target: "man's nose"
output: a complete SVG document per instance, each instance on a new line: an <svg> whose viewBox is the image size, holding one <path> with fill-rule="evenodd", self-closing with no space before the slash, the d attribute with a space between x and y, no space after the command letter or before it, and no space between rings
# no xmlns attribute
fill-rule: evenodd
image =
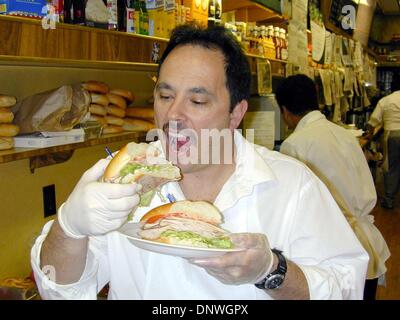
<svg viewBox="0 0 400 320"><path fill-rule="evenodd" d="M178 121L185 120L186 118L186 112L185 108L184 101L180 99L175 99L171 105L170 105L168 110L167 115L168 120L173 121Z"/></svg>

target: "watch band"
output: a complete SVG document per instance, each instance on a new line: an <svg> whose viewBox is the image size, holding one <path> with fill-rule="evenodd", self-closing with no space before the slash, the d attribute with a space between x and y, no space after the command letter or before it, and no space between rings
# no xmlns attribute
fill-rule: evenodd
<svg viewBox="0 0 400 320"><path fill-rule="evenodd" d="M275 289L280 287L284 281L287 270L287 265L286 260L281 251L277 249L273 249L271 250L278 258L278 262L277 269L272 272L259 282L255 284L256 287L262 289Z"/></svg>

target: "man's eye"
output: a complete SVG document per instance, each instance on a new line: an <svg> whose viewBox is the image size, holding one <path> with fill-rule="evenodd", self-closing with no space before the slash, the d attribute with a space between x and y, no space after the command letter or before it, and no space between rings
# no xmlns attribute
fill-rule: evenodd
<svg viewBox="0 0 400 320"><path fill-rule="evenodd" d="M207 102L204 101L192 100L192 103L196 105L205 105Z"/></svg>
<svg viewBox="0 0 400 320"><path fill-rule="evenodd" d="M167 95L160 95L160 98L163 100L167 100L171 98L171 96Z"/></svg>

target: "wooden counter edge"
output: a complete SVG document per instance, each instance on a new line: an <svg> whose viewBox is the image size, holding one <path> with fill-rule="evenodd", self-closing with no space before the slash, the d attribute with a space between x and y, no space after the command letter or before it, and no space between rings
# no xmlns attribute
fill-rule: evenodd
<svg viewBox="0 0 400 320"><path fill-rule="evenodd" d="M97 138L85 140L84 142L75 143L43 148L15 148L8 150L0 151L0 163L10 162L51 153L61 152L65 151L72 150L116 142L126 140L130 140L135 142L144 141L146 136L146 132L142 131L136 132L129 132L118 134L110 134Z"/></svg>

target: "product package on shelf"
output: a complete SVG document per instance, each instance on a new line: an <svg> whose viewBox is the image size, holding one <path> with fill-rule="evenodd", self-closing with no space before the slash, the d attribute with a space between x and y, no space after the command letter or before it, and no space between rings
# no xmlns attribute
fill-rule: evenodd
<svg viewBox="0 0 400 320"><path fill-rule="evenodd" d="M14 138L15 142L15 147L28 148L42 148L55 146L76 143L83 142L85 139L85 133L83 129L73 129L67 132L59 132L54 135L50 132L44 133L38 133L18 136Z"/></svg>
<svg viewBox="0 0 400 320"><path fill-rule="evenodd" d="M199 24L204 27L207 27L208 23L209 11L209 0L204 0L200 1L196 0L183 0L183 5L186 7L190 8L191 16L191 18Z"/></svg>
<svg viewBox="0 0 400 320"><path fill-rule="evenodd" d="M47 0L34 0L26 1L4 0L0 0L0 14L15 15L33 18L41 18L47 14L46 10Z"/></svg>

